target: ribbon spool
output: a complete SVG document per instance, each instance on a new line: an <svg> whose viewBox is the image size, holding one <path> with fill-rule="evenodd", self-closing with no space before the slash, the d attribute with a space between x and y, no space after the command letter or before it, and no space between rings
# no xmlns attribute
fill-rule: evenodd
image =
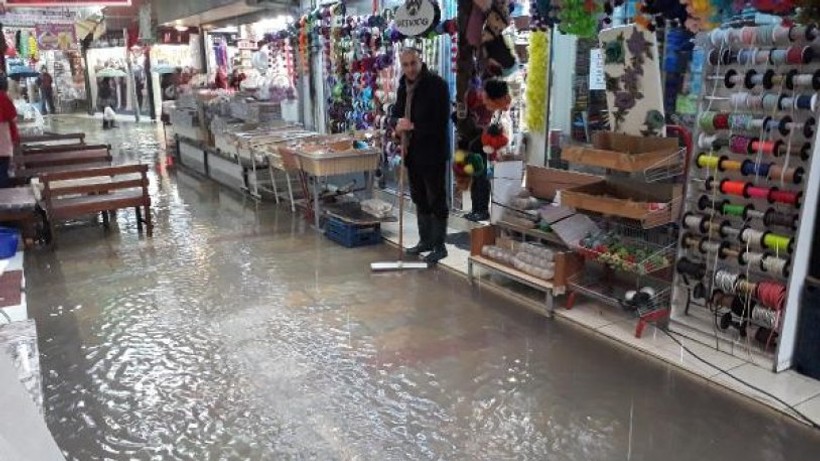
<svg viewBox="0 0 820 461"><path fill-rule="evenodd" d="M700 153L696 159L696 163L699 168L713 169L717 170L719 167L721 161L727 158L724 156L719 157L704 153Z"/></svg>
<svg viewBox="0 0 820 461"><path fill-rule="evenodd" d="M725 200L719 201L712 200L709 196L705 195L701 195L698 201L698 208L702 211L709 209L711 209L715 211L719 211L724 204L729 202Z"/></svg>
<svg viewBox="0 0 820 461"><path fill-rule="evenodd" d="M731 238L735 239L739 241L742 231L735 228L731 227L731 223L724 221L720 226L719 232L722 238Z"/></svg>
<svg viewBox="0 0 820 461"><path fill-rule="evenodd" d="M782 277L787 278L791 275L789 270L790 260L776 257L776 256L765 254L761 262L761 269L763 272L775 274Z"/></svg>
<svg viewBox="0 0 820 461"><path fill-rule="evenodd" d="M791 205L796 208L800 208L801 204L802 192L783 191L775 189L773 189L769 196L769 203L781 203Z"/></svg>
<svg viewBox="0 0 820 461"><path fill-rule="evenodd" d="M714 279L714 283L716 288L726 293L736 294L739 289L739 285L742 280L745 280L745 276L741 274L734 274L726 270L721 269L715 272Z"/></svg>
<svg viewBox="0 0 820 461"><path fill-rule="evenodd" d="M761 141L757 139L753 139L749 145L749 149L748 153L753 154L758 153L762 153L767 155L776 156L779 151L780 153L780 147L784 142L779 140L775 141Z"/></svg>
<svg viewBox="0 0 820 461"><path fill-rule="evenodd" d="M742 250L738 259L738 264L741 266L748 266L760 269L761 267L762 261L765 255L762 253L753 252L745 250Z"/></svg>
<svg viewBox="0 0 820 461"><path fill-rule="evenodd" d="M730 216L744 218L742 219L746 220L749 212L754 210L754 207L751 205L746 205L732 204L727 201L722 204L719 211L725 216Z"/></svg>
<svg viewBox="0 0 820 461"><path fill-rule="evenodd" d="M733 153L740 154L748 154L752 153L752 142L757 140L757 138L751 138L743 136L735 135L730 138L730 149Z"/></svg>
<svg viewBox="0 0 820 461"><path fill-rule="evenodd" d="M713 293L710 301L713 306L731 310L736 315L742 317L745 315L745 305L741 299L737 296L732 294L727 294L720 290L717 290Z"/></svg>
<svg viewBox="0 0 820 461"><path fill-rule="evenodd" d="M770 69L765 71L764 73L759 73L753 69L750 69L746 74L742 81L747 89L752 89L757 86L761 85L766 89L771 89L775 84L779 84L783 78L776 75L774 71ZM728 81L730 74L728 71L725 79ZM726 84L727 88L733 88Z"/></svg>
<svg viewBox="0 0 820 461"><path fill-rule="evenodd" d="M728 195L740 196L743 197L748 198L747 193L747 189L752 186L748 183L737 181L733 181L726 179L720 181L719 189L721 193ZM710 183L707 187L711 187Z"/></svg>
<svg viewBox="0 0 820 461"><path fill-rule="evenodd" d="M799 215L786 213L777 211L770 207L762 216L762 221L767 227L778 226L791 229L796 231L799 218Z"/></svg>
<svg viewBox="0 0 820 461"><path fill-rule="evenodd" d="M683 220L684 226L689 229L698 232L702 234L706 234L710 227L710 223L708 219L704 216L696 215L690 212L688 212L684 215Z"/></svg>
<svg viewBox="0 0 820 461"><path fill-rule="evenodd" d="M816 90L820 90L820 70L815 71L813 74L800 74L797 69L792 69L786 74L785 83L786 88L790 90L794 90L798 88L808 88Z"/></svg>
<svg viewBox="0 0 820 461"><path fill-rule="evenodd" d="M703 279L706 275L706 268L705 264L695 262L685 257L679 259L676 265L677 271L682 275L692 277L698 279Z"/></svg>
<svg viewBox="0 0 820 461"><path fill-rule="evenodd" d="M766 176L769 181L780 181L781 179L785 182L796 184L801 184L805 170L801 167L792 167L786 168L780 165L772 165Z"/></svg>
<svg viewBox="0 0 820 461"><path fill-rule="evenodd" d="M789 28L788 37L791 42L810 42L814 41L817 37L817 27L813 25L803 26L805 25L796 25Z"/></svg>
<svg viewBox="0 0 820 461"><path fill-rule="evenodd" d="M734 160L726 159L722 159L719 164L719 171L741 171L742 166L742 162Z"/></svg>
<svg viewBox="0 0 820 461"><path fill-rule="evenodd" d="M772 189L751 185L745 189L746 194L746 198L749 198L761 200L768 200L771 190Z"/></svg>
<svg viewBox="0 0 820 461"><path fill-rule="evenodd" d="M758 163L754 161L746 159L742 162L741 166L740 171L743 176L752 176L767 177L771 168L772 163Z"/></svg>
<svg viewBox="0 0 820 461"><path fill-rule="evenodd" d="M786 287L780 283L768 281L762 281L757 284L755 291L755 296L763 306L777 311L781 311L785 305L786 293Z"/></svg>
<svg viewBox="0 0 820 461"><path fill-rule="evenodd" d="M792 253L794 246L794 239L790 237L769 232L765 232L763 236L762 241L763 247L773 250L778 254L785 253Z"/></svg>
<svg viewBox="0 0 820 461"><path fill-rule="evenodd" d="M756 324L773 330L778 322L778 315L776 311L767 308L758 304L755 304L751 312L751 320Z"/></svg>
<svg viewBox="0 0 820 461"><path fill-rule="evenodd" d="M766 233L749 227L745 227L740 233L740 239L741 243L759 248L764 248L763 239Z"/></svg>
<svg viewBox="0 0 820 461"><path fill-rule="evenodd" d="M815 54L814 50L809 46L792 46L786 49L786 63L792 65L808 64L814 60Z"/></svg>

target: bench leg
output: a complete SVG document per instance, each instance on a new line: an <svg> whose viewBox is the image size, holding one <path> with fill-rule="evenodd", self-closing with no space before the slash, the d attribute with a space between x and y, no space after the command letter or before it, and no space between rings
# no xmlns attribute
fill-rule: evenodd
<svg viewBox="0 0 820 461"><path fill-rule="evenodd" d="M102 213L103 226L107 229L109 229L110 225L109 216L107 212L102 212L101 215Z"/></svg>
<svg viewBox="0 0 820 461"><path fill-rule="evenodd" d="M145 220L147 228L147 234L150 238L153 234L153 226L152 217L149 205L145 205L144 210Z"/></svg>
<svg viewBox="0 0 820 461"><path fill-rule="evenodd" d="M136 206L138 207L135 207L136 216L138 231L142 233L143 225L143 218L141 212L140 206Z"/></svg>
<svg viewBox="0 0 820 461"><path fill-rule="evenodd" d="M56 227L53 219L46 217L50 234L49 237L49 247L53 250L57 248L57 236Z"/></svg>

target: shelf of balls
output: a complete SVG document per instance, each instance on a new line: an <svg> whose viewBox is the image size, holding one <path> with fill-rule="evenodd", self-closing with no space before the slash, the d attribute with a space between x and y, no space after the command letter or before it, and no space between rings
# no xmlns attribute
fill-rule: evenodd
<svg viewBox="0 0 820 461"><path fill-rule="evenodd" d="M597 236L589 235L581 239L573 249L580 255L587 259L607 266L616 270L637 274L642 276L660 271L671 266L673 261L676 247L675 242L668 245L656 245L642 240L629 238L610 233L605 233Z"/></svg>
<svg viewBox="0 0 820 461"><path fill-rule="evenodd" d="M667 281L650 277L644 277L638 280L624 280L600 270L588 270L577 273L568 279L568 285L570 292L612 307L617 307L641 315L661 309L669 309L671 300L671 284ZM574 299L568 299L568 309L575 303Z"/></svg>

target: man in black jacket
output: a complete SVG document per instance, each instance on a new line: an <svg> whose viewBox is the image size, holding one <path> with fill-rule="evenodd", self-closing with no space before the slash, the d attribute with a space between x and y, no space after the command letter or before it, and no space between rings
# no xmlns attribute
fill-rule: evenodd
<svg viewBox="0 0 820 461"><path fill-rule="evenodd" d="M407 250L407 254L415 255L430 251L425 260L433 265L448 255L445 244L449 207L447 202L446 181L447 163L450 157L449 118L451 105L448 85L441 77L429 71L421 59L420 51L413 48L405 48L399 53L403 73L398 90L396 103L391 116L396 122L396 132L402 141L402 151L409 178L411 197L416 207L420 240L419 244Z"/></svg>

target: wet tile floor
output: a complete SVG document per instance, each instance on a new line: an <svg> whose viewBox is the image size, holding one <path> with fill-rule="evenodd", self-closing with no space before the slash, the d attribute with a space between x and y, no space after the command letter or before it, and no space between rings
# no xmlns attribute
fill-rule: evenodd
<svg viewBox="0 0 820 461"><path fill-rule="evenodd" d="M323 239L284 206L260 205L185 172L156 167L151 175L156 230L152 240L138 235L132 211L119 213L117 225L107 234L95 224L79 223L61 229L59 250L29 252L26 262L29 308L38 325L47 424L68 459L249 460L456 460L814 460L820 450L820 433L685 374L562 322L550 321L493 294L472 292L466 281L444 270L373 275L368 263L394 258L388 246L348 250ZM90 139L111 142L120 161L139 160L161 166L161 131L151 124L122 124L118 130L99 132L95 121L65 118L54 124L59 131L88 130Z"/></svg>

